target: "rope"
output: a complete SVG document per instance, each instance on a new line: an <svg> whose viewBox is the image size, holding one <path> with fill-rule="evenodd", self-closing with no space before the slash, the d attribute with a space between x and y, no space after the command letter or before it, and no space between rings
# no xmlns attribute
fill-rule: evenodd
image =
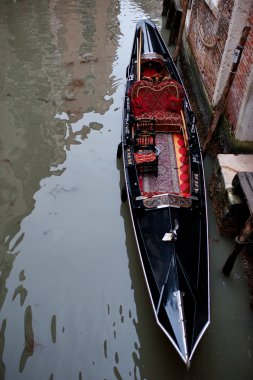
<svg viewBox="0 0 253 380"><path fill-rule="evenodd" d="M217 37L213 35L210 35L209 39L214 39L214 42L210 43L205 41L202 29L201 29L199 21L199 5L198 0L196 1L197 7L197 25L199 36L204 46L208 47L209 48L213 48L217 43Z"/></svg>
<svg viewBox="0 0 253 380"><path fill-rule="evenodd" d="M240 241L238 235L235 239L235 242L239 245L253 245L253 241L251 240L244 241Z"/></svg>

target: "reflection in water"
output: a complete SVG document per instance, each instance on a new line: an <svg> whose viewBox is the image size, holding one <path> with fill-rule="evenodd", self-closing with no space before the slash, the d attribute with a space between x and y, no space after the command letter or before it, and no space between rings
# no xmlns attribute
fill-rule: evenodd
<svg viewBox="0 0 253 380"><path fill-rule="evenodd" d="M107 360L107 340L105 340L104 343L104 355Z"/></svg>
<svg viewBox="0 0 253 380"><path fill-rule="evenodd" d="M24 281L26 277L25 276L25 272L23 269L21 272L20 270L19 277L19 281Z"/></svg>
<svg viewBox="0 0 253 380"><path fill-rule="evenodd" d="M72 146L79 145L94 131L101 131L105 122L96 119L98 115L106 114L113 102L113 95L118 85L114 83L117 78L112 75L112 63L114 59L118 36L118 1L108 0L101 2L94 7L94 1L76 2L54 0L44 4L38 1L22 1L0 3L0 44L1 50L0 63L1 67L0 106L2 126L0 133L0 225L0 307L8 316L8 324L13 331L19 352L22 339L19 329L23 306L25 308L25 346L22 351L19 367L21 373L26 372L27 360L33 354L35 347L43 347L34 337L32 322L32 306L26 304L33 299L30 287L31 269L19 269L19 276L13 271L15 258L24 256L30 252L36 255L39 239L28 249L27 242L36 230L34 223L24 229L24 220L34 209L36 196L43 187L41 179L53 176L62 176L66 171L67 165L63 165ZM1 331L1 378L4 378L5 363L13 350L10 331L4 360L3 356L5 343L6 318ZM71 184L63 186L61 180L46 190L57 201L60 194L71 194L76 188ZM45 226L42 235L45 239L52 236L58 241L65 235L60 231L55 231ZM51 341L56 345L56 315L51 316ZM14 380L16 367L12 365L9 375ZM56 217L60 214L52 209L47 215ZM8 308L16 306L14 313L8 313ZM84 114L89 115L88 122L82 120ZM82 371L78 371L78 378L82 379ZM47 378L54 378L54 374L50 373ZM34 300L36 308L41 306ZM35 331L36 336L40 336L39 331ZM11 294L8 299L8 287ZM62 333L66 332L63 325ZM19 283L26 280L26 284Z"/></svg>
<svg viewBox="0 0 253 380"><path fill-rule="evenodd" d="M52 342L55 343L56 343L56 315L54 315L52 316L51 325L51 332Z"/></svg>
<svg viewBox="0 0 253 380"><path fill-rule="evenodd" d="M0 175L1 179L0 202L0 267L1 271L0 284L1 308L7 293L6 281L11 271L17 253L15 249L23 239L24 233L18 238L14 248L9 249L9 244L20 228L20 223L25 215L29 214L34 206L33 193L39 189L39 182L42 177L50 175L48 171L51 162L58 163L65 161L65 153L63 149L65 132L61 129L55 132L56 123L50 120L54 114L56 104L60 101L59 92L64 75L57 65L49 66L50 61L58 62L56 49L46 33L41 32L48 29L47 24L47 7L38 2L6 2L0 4L0 35L1 55L0 59L1 71L0 110L2 119L0 136L1 150ZM38 21L39 11L42 17ZM61 140L61 149L57 148Z"/></svg>
<svg viewBox="0 0 253 380"><path fill-rule="evenodd" d="M22 286L24 285L19 285L15 290L14 294L12 298L13 302L18 294L20 295L20 304L22 307L24 303L27 295L27 290Z"/></svg>
<svg viewBox="0 0 253 380"><path fill-rule="evenodd" d="M25 342L23 352L21 356L19 370L22 373L24 369L28 358L33 355L34 350L35 346L33 329L32 322L32 309L30 305L26 307L24 321Z"/></svg>
<svg viewBox="0 0 253 380"><path fill-rule="evenodd" d="M128 336L132 335L136 328L136 322L134 318L132 321L132 313L129 309L125 316L123 305L119 306L118 310L115 309L116 305L113 307L107 305L108 318L109 318L111 325L106 323L107 327L107 339L103 343L103 348L104 358L113 364L113 370L115 377L119 380L134 376L134 378L138 378L137 374L139 373L139 358L138 345L135 341L134 344ZM124 364L125 359L124 350L122 353L120 341L123 333L125 340L124 344L130 349L130 346L133 351L131 353L132 359L135 364L132 370L129 362L128 371L127 373ZM126 328L127 334L124 336L124 331ZM130 344L128 347L127 343L128 339ZM120 351L116 351L118 346ZM116 313L112 312L114 308Z"/></svg>
<svg viewBox="0 0 253 380"><path fill-rule="evenodd" d="M80 97L84 86L84 79L74 78L79 74L74 61L69 71L67 67L65 72L60 64L64 59L64 44L68 45L68 34L65 41L61 34L57 35L62 27L62 22L57 19L56 12L54 8L59 2L50 2L49 8L38 2L22 2L1 4L0 18L1 68L1 88L0 95L1 103L0 107L2 123L1 128L1 136L0 177L1 181L0 206L0 231L1 236L0 267L0 308L2 308L8 292L6 282L13 268L14 261L18 253L16 250L24 238L24 232L15 240L10 251L10 244L18 233L23 217L31 212L34 206L33 194L39 189L40 179L56 173L48 172L51 166L56 167L65 161L66 157L65 146L68 151L71 144L76 144L76 139L79 135L83 141L92 128L97 130L101 128L100 124L95 124L88 127L83 126L80 131L73 132L71 124L60 123L54 117L55 112L62 109L72 117L77 106L77 113L80 117L84 112L85 98ZM25 345L21 356L19 370L23 373L28 357L32 355L35 345L32 324L32 310L30 305L26 307L24 323L25 329ZM2 380L5 376L5 366L3 359L5 340L6 319L2 320L0 350L1 355L0 376ZM85 90L86 99L90 99L89 85L91 87L93 77L82 62L78 62L81 74L88 77ZM12 301L19 295L21 308L24 305L27 295L27 289L19 283L13 292ZM54 344L56 341L56 316L54 315L51 322L51 336ZM67 106L67 90L76 94L72 107ZM71 52L77 59L82 41L74 38L77 44L73 48ZM101 87L103 83L100 77L100 82L95 86L101 97L107 93ZM107 103L106 107L102 109L101 113L106 111L112 102L102 100L101 104ZM19 281L25 281L24 271L20 271ZM71 30L70 18L63 21ZM45 31L50 29L55 38L51 38ZM83 28L82 19L75 24ZM94 109L91 104L87 104L87 108ZM107 77L109 73L103 70L103 74ZM108 60L108 69L112 63ZM86 40L89 45L90 36ZM90 6L87 10L93 12ZM78 378L82 378L81 371Z"/></svg>
<svg viewBox="0 0 253 380"><path fill-rule="evenodd" d="M111 1L107 0L96 4L96 13L94 13L94 1L86 1L85 7L81 8L79 2L74 2L62 1L54 8L58 18L62 19L61 32L61 37L64 42L64 49L62 55L62 64L65 65L68 77L68 81L65 85L63 99L62 110L68 113L72 123L81 118L84 113L94 111L103 115L109 108L113 101L112 98L105 100L105 96L108 89L112 87L113 79L110 78L111 72L112 62L114 58L117 35L115 32L115 24L112 31L108 27L108 17L114 17L117 13L117 1Z"/></svg>
<svg viewBox="0 0 253 380"><path fill-rule="evenodd" d="M68 136L67 134L66 141L66 149L69 150L70 150L71 145L77 145L82 143L78 140L77 139L77 138L79 135L82 141L86 139L93 128L93 130L100 130L103 128L102 124L94 122L92 123L90 123L89 126L84 125L84 126L81 127L81 130L79 130L73 131L73 124L67 124Z"/></svg>
<svg viewBox="0 0 253 380"><path fill-rule="evenodd" d="M1 285L0 292L0 311L4 303L8 290L5 285L10 272L11 272L13 266L13 262L16 256L8 253L4 253L4 249L1 249L1 260L0 267L1 271L0 278L0 287Z"/></svg>
<svg viewBox="0 0 253 380"><path fill-rule="evenodd" d="M5 334L6 324L6 320L5 318L2 322L0 333L0 379L4 379L5 377L5 365L3 361L3 354L5 342Z"/></svg>
<svg viewBox="0 0 253 380"><path fill-rule="evenodd" d="M108 15L116 11L116 1L103 1L99 6L98 15L94 15L93 0L84 3L53 0L49 4L36 1L2 3L0 7L1 81L0 100L1 124L0 141L1 145L0 166L0 177L2 181L0 193L0 267L1 271L0 282L0 309L7 295L6 281L12 269L16 253L8 251L8 243L18 232L22 218L31 212L34 206L34 200L32 196L39 188L40 179L53 175L61 175L65 169L60 170L56 168L66 160L66 152L71 146L82 143L76 138L86 139L91 130L103 128L101 124L83 126L76 131L70 122L77 121L87 110L103 114L112 105L112 98L105 100L107 89L112 86L113 79L109 81L117 36L114 26L113 31L108 29L107 22ZM63 111L68 115L68 122L60 121L53 115ZM95 54L98 58L82 59L85 53Z"/></svg>
<svg viewBox="0 0 253 380"><path fill-rule="evenodd" d="M14 301L17 295L20 295L20 304L22 307L24 303L26 298L27 294L28 293L26 287L25 289L21 283L20 285L18 285L14 292L12 299ZM25 276L24 271L23 269L19 274L19 281L21 282L25 280Z"/></svg>

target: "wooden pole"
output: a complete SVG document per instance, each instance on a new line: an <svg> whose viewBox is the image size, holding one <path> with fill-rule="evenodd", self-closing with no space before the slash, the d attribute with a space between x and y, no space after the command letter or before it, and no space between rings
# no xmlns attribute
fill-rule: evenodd
<svg viewBox="0 0 253 380"><path fill-rule="evenodd" d="M237 257L241 251L244 245L245 246L248 242L249 244L250 237L253 231L253 215L251 215L246 222L244 227L240 234L236 239L236 243L233 251L228 257L222 269L222 273L226 276L229 276L231 271L232 270Z"/></svg>
<svg viewBox="0 0 253 380"><path fill-rule="evenodd" d="M183 31L184 31L185 23L187 12L189 0L183 0L182 11L182 15L180 24L179 33L177 39L176 47L175 50L173 59L176 64L178 57L182 43Z"/></svg>
<svg viewBox="0 0 253 380"><path fill-rule="evenodd" d="M138 46L137 57L137 79L139 82L141 75L141 57L142 41L142 30L140 27L139 32Z"/></svg>
<svg viewBox="0 0 253 380"><path fill-rule="evenodd" d="M174 0L170 0L168 4L168 8L166 17L167 17L165 28L169 30L171 30L171 26L173 17L175 14L175 7ZM169 41L168 44L170 44Z"/></svg>
<svg viewBox="0 0 253 380"><path fill-rule="evenodd" d="M169 8L171 1L172 0L163 0L162 16L167 16Z"/></svg>
<svg viewBox="0 0 253 380"><path fill-rule="evenodd" d="M243 49L247 40L247 38L251 28L249 27L244 27L242 33L239 43L237 47L234 52L234 61L221 97L219 101L215 107L206 139L203 146L203 152L205 153L212 138L215 130L221 115L224 111L229 92L235 76L237 69L239 65Z"/></svg>

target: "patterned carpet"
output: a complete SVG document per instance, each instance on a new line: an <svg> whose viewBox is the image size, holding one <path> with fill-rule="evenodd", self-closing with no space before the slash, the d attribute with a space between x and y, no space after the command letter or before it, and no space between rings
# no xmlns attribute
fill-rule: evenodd
<svg viewBox="0 0 253 380"><path fill-rule="evenodd" d="M160 151L158 162L158 175L151 173L142 174L139 179L141 188L143 195L149 195L149 196L157 194L165 193L180 194L180 185L178 176L177 159L174 144L173 134L157 133L156 138L156 145Z"/></svg>

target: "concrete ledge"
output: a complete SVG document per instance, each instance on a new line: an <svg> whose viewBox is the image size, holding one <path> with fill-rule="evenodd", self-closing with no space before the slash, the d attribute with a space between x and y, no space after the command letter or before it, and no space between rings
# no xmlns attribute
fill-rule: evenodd
<svg viewBox="0 0 253 380"><path fill-rule="evenodd" d="M222 177L223 175L225 189L231 188L232 186L232 182L235 175L239 172L253 172L253 155L247 155L239 154L241 155L227 154L218 154L217 157L218 162L221 169Z"/></svg>

